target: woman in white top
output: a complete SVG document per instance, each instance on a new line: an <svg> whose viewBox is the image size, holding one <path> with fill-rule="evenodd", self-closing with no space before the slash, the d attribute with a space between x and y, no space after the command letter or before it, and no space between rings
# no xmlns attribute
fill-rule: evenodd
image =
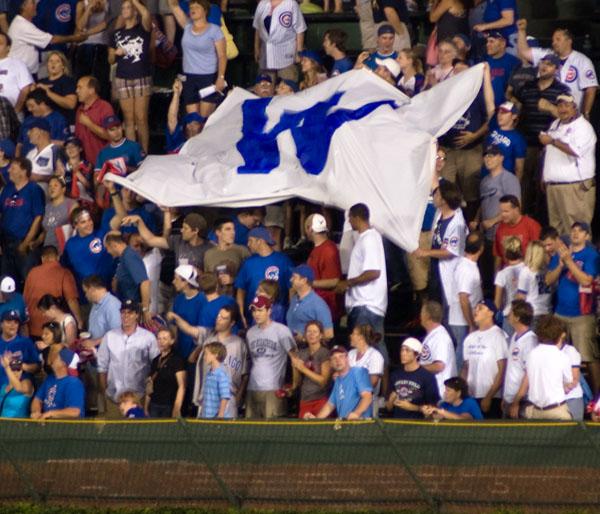
<svg viewBox="0 0 600 514"><path fill-rule="evenodd" d="M551 311L551 288L546 284L545 277L545 270L547 263L547 255L541 242L539 241L531 241L528 246L525 254L524 265L519 274L518 287L516 298L523 299L532 305L534 312L534 325L539 316L547 314Z"/></svg>
<svg viewBox="0 0 600 514"><path fill-rule="evenodd" d="M384 372L384 359L381 353L374 347L381 339L381 334L377 333L370 324L360 324L355 326L350 336L351 349L348 355L350 367L362 367L368 370L374 393L374 398L378 397L381 382ZM374 399L374 406L376 404Z"/></svg>
<svg viewBox="0 0 600 514"><path fill-rule="evenodd" d="M74 317L69 313L68 308L65 304L63 299L55 297L49 294L45 294L39 301L37 307L44 316L50 321L56 322L60 325L62 336L62 343L69 347L73 344L77 337L77 323Z"/></svg>
<svg viewBox="0 0 600 514"><path fill-rule="evenodd" d="M513 334L514 330L508 321L508 316L511 309L511 304L517 294L519 274L524 265L520 239L515 236L511 236L504 239L502 245L507 262L507 266L497 272L495 280L495 291L494 302L497 308L502 311L504 319L502 327L509 337Z"/></svg>

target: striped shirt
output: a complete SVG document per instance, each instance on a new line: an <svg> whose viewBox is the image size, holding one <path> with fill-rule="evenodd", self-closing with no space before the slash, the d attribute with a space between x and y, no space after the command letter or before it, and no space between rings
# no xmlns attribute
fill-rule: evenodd
<svg viewBox="0 0 600 514"><path fill-rule="evenodd" d="M209 370L206 375L203 390L203 401L202 416L205 418L215 418L218 414L221 400L231 398L230 385L230 379L228 374L224 369L222 365L217 368Z"/></svg>

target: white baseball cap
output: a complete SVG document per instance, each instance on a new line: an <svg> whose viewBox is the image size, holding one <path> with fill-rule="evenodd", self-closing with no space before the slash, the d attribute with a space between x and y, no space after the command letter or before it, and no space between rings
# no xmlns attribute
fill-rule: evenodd
<svg viewBox="0 0 600 514"><path fill-rule="evenodd" d="M327 232L328 229L326 220L323 215L316 213L318 214L313 214L311 222L311 227L312 231L316 233L320 233Z"/></svg>
<svg viewBox="0 0 600 514"><path fill-rule="evenodd" d="M199 287L197 280L197 272L193 265L185 264L183 265L179 265L175 270L175 274L187 282L194 287Z"/></svg>
<svg viewBox="0 0 600 514"><path fill-rule="evenodd" d="M382 59L376 58L375 60L378 65L387 68L394 78L398 77L401 71L400 65L395 59L389 58Z"/></svg>
<svg viewBox="0 0 600 514"><path fill-rule="evenodd" d="M403 342L401 346L405 346L409 348L418 354L421 354L422 350L422 344L418 339L411 337L410 337L403 341Z"/></svg>
<svg viewBox="0 0 600 514"><path fill-rule="evenodd" d="M16 291L16 286L15 282L13 278L9 276L4 276L0 282L0 291L3 293L12 293Z"/></svg>

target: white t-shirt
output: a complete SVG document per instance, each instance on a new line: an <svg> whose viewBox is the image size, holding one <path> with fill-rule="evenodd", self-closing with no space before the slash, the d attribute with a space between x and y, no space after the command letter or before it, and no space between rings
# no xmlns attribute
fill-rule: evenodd
<svg viewBox="0 0 600 514"><path fill-rule="evenodd" d="M519 272L518 285L518 292L522 294L526 295L526 300L533 308L534 316L537 316L549 313L551 308L551 288L546 285L544 272L535 273L525 266Z"/></svg>
<svg viewBox="0 0 600 514"><path fill-rule="evenodd" d="M503 330L495 325L484 331L479 330L472 333L467 336L464 341L464 361L468 363L468 372L467 381L469 388L469 394L476 399L484 398L490 389L498 372L498 361L507 359L508 354L507 347L507 336ZM494 397L501 398L501 391L499 390Z"/></svg>
<svg viewBox="0 0 600 514"><path fill-rule="evenodd" d="M32 173L49 177L53 175L55 171L56 161L58 160L59 152L60 151L57 145L51 143L38 152L36 147L32 148L28 153L26 157L32 162Z"/></svg>
<svg viewBox="0 0 600 514"><path fill-rule="evenodd" d="M444 393L444 381L452 377L457 376L456 359L455 351L453 342L445 327L441 325L427 334L423 342L423 346L419 361L421 365L429 365L435 362L441 362L445 365L444 370L435 375L440 395Z"/></svg>
<svg viewBox="0 0 600 514"><path fill-rule="evenodd" d="M24 63L18 59L7 57L0 60L0 96L6 97L14 107L16 104L20 93L23 88L33 83L32 76Z"/></svg>
<svg viewBox="0 0 600 514"><path fill-rule="evenodd" d="M39 29L31 22L19 15L17 15L13 20L9 28L8 33L12 41L11 49L8 56L19 59L24 62L31 74L36 74L39 69L39 57L38 50L42 50L48 46L53 36L49 33L43 31Z"/></svg>
<svg viewBox="0 0 600 514"><path fill-rule="evenodd" d="M384 359L381 353L375 347L369 347L363 355L358 358L358 351L355 349L349 350L348 357L350 367L361 367L368 370L369 375L375 375L382 377L384 373ZM374 391L374 396L379 396L380 390L381 380L380 378Z"/></svg>
<svg viewBox="0 0 600 514"><path fill-rule="evenodd" d="M460 304L459 293L465 293L469 295L469 301L472 311L483 298L483 294L481 284L481 277L477 263L466 257L461 257L454 273L454 296L449 304L449 324L456 326L466 326L468 323L464 317Z"/></svg>
<svg viewBox="0 0 600 514"><path fill-rule="evenodd" d="M566 401L566 395L564 389L564 385L572 382L572 376L571 363L567 354L558 349L557 345L543 344L538 344L529 354L526 363L526 369L529 382L528 399L536 406L542 408L554 404Z"/></svg>
<svg viewBox="0 0 600 514"><path fill-rule="evenodd" d="M518 392L526 372L526 361L530 352L538 343L538 339L536 335L531 329L519 336L515 333L512 335L509 346L504 385L503 396L504 401L511 404Z"/></svg>
<svg viewBox="0 0 600 514"><path fill-rule="evenodd" d="M572 368L581 368L581 355L575 347L569 344L564 344L562 350L561 348L562 353L566 354L569 359ZM583 390L580 383L578 383L575 388L574 388L565 395L566 400L574 399L578 399L583 397Z"/></svg>
<svg viewBox="0 0 600 514"><path fill-rule="evenodd" d="M386 265L382 237L374 228L369 228L360 234L352 250L348 272L348 280L357 277L367 270L380 270L380 275L376 280L349 288L345 297L345 304L348 311L354 307L365 306L374 313L384 317L387 309L387 278Z"/></svg>
<svg viewBox="0 0 600 514"><path fill-rule="evenodd" d="M525 266L523 262L507 266L497 272L494 285L502 288L504 293L504 305L503 314L506 318L510 313L511 307L512 300L513 301L518 290L518 284L519 274L521 270Z"/></svg>
<svg viewBox="0 0 600 514"><path fill-rule="evenodd" d="M595 147L597 139L593 126L581 115L569 123L562 123L557 119L553 121L547 132L551 137L566 144L576 153L576 157L568 154L553 145L546 145L543 172L543 178L545 182L572 182L586 180L595 177Z"/></svg>
<svg viewBox="0 0 600 514"><path fill-rule="evenodd" d="M594 66L591 60L583 53L573 50L559 70L559 80L570 88L573 95L580 109L583 107L583 103L584 91L586 88L598 86L598 83ZM553 53L553 49L535 48L531 48L534 66L538 65L541 59L549 53Z"/></svg>
<svg viewBox="0 0 600 514"><path fill-rule="evenodd" d="M159 284L162 259L162 254L158 248L153 248L143 256L143 262L151 285L150 302L150 313L158 313L159 297Z"/></svg>

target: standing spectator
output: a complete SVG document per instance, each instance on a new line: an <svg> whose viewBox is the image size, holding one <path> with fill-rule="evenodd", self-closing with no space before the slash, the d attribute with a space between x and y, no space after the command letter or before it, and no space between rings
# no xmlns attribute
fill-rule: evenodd
<svg viewBox="0 0 600 514"><path fill-rule="evenodd" d="M157 333L157 342L160 354L152 360L146 393L146 399L145 411L151 418L180 418L186 387L186 365L184 359L178 354L173 349L176 340L171 330L167 328L161 328Z"/></svg>
<svg viewBox="0 0 600 514"><path fill-rule="evenodd" d="M597 137L594 129L588 120L579 113L574 97L569 95L559 95L556 100L558 117L551 125L547 132L540 132L539 141L545 148L543 171L543 178L546 188L549 221L561 234L565 234L574 222L579 221L590 224L594 213L596 194L595 171L595 153Z"/></svg>
<svg viewBox="0 0 600 514"><path fill-rule="evenodd" d="M236 301L232 296L219 294L218 289L218 280L215 274L211 273L203 273L198 281L199 287L205 298L205 302L202 307L199 318L198 325L212 329L215 325L216 319L221 309L228 305L236 305Z"/></svg>
<svg viewBox="0 0 600 514"><path fill-rule="evenodd" d="M86 36L82 34L64 35L54 35L39 29L31 22L36 15L36 0L17 0L18 8L18 13L12 21L8 30L8 34L12 41L10 56L22 60L26 65L30 73L35 77L39 71L40 63L38 52L46 48L50 45L77 42L85 40Z"/></svg>
<svg viewBox="0 0 600 514"><path fill-rule="evenodd" d="M401 69L401 76L398 82L398 88L409 97L412 97L421 92L425 84L425 77L423 74L423 65L420 59L414 51L410 49L404 49L399 52L397 59Z"/></svg>
<svg viewBox="0 0 600 514"><path fill-rule="evenodd" d="M131 141L138 141L146 154L149 148L148 110L152 87L151 33L152 25L151 14L141 0L124 0L121 5L121 13L120 17L124 25L113 33L111 45L109 49L108 58L110 64L116 63L116 76L114 82L114 94L117 98L123 113L126 137Z"/></svg>
<svg viewBox="0 0 600 514"><path fill-rule="evenodd" d="M406 0L375 0L372 4L372 13L374 25L372 31L377 30L377 35L380 36L380 29L385 27L389 34L389 27L394 31L390 33L393 37L392 45L394 50L397 52L405 48L411 48L411 39L408 27L410 23ZM373 48L368 45L363 48Z"/></svg>
<svg viewBox="0 0 600 514"><path fill-rule="evenodd" d="M541 317L535 329L539 344L530 352L526 362L526 373L516 396L511 406L510 415L514 418L518 417L520 403L526 394L531 405L525 408L525 417L531 419L560 420L571 420L572 418L566 403L566 392L574 386L570 360L566 353L561 352L560 348L566 336L566 327L562 321L550 314Z"/></svg>
<svg viewBox="0 0 600 514"><path fill-rule="evenodd" d="M416 338L406 338L402 344L400 350L400 356L401 368L391 374L391 391L386 404L388 410L393 410L393 418L418 419L423 417L421 410L424 405L436 405L440 399L437 382L433 374L419 364L419 357L422 352L422 345Z"/></svg>
<svg viewBox="0 0 600 514"><path fill-rule="evenodd" d="M513 55L517 55L517 27L516 23L518 16L517 4L516 0L486 0L484 9L483 16L483 23L479 23L472 27L474 32L483 33L490 31L499 31L504 37L507 42L507 51Z"/></svg>
<svg viewBox="0 0 600 514"><path fill-rule="evenodd" d="M444 382L444 387L443 400L438 407L432 406L424 406L422 410L425 416L430 416L435 419L478 420L484 419L480 407L476 400L470 397L468 393L468 385L465 380L459 377L451 377Z"/></svg>
<svg viewBox="0 0 600 514"><path fill-rule="evenodd" d="M533 307L535 318L551 312L552 294L552 289L549 287L546 276L547 257L544 249L542 245L539 241L532 241L529 245L525 253L524 266L519 273L516 298L524 300Z"/></svg>
<svg viewBox="0 0 600 514"><path fill-rule="evenodd" d="M506 265L507 261L503 251L503 245L504 241L507 237L516 236L520 240L522 252L526 250L530 242L540 238L541 227L537 221L526 215L521 214L521 205L518 197L514 195L504 195L499 199L500 215L500 221L496 231L494 243L495 269L497 270L502 266Z"/></svg>
<svg viewBox="0 0 600 514"><path fill-rule="evenodd" d="M509 316L511 309L511 305L517 294L518 290L518 282L520 273L524 266L521 241L515 236L509 236L503 239L502 248L502 252L505 259L506 265L497 271L494 282L495 289L494 298L494 302L498 310L503 312L503 320L502 329L511 337L513 330L509 322Z"/></svg>
<svg viewBox="0 0 600 514"><path fill-rule="evenodd" d="M329 417L335 410L338 418L353 420L372 417L372 389L367 370L361 367L350 367L347 350L342 346L336 345L331 350L331 367L335 375L334 386L327 402L316 415L309 412L305 414L304 419L323 419Z"/></svg>
<svg viewBox="0 0 600 514"><path fill-rule="evenodd" d="M581 385L581 355L572 344L570 344L565 340L562 341L561 352L567 355L570 363L573 377L572 386L569 391L566 391L566 400L569 411L573 420L581 422L584 417L584 410L583 389Z"/></svg>
<svg viewBox="0 0 600 514"><path fill-rule="evenodd" d="M48 182L51 176L56 173L63 174L64 170L60 155L60 146L53 143L50 138L51 127L48 121L43 118L34 118L28 125L28 129L27 134L29 141L33 146L25 156L32 163L32 170L31 179L39 184L46 194L48 189Z"/></svg>
<svg viewBox="0 0 600 514"><path fill-rule="evenodd" d="M31 419L77 419L85 416L85 393L83 383L75 376L69 375L68 369L71 353L62 345L56 344L49 349L48 363L52 369L53 373L47 377L36 393L31 405Z"/></svg>
<svg viewBox="0 0 600 514"><path fill-rule="evenodd" d="M423 303L420 313L421 326L425 329L427 333L423 343L422 350L419 359L421 366L428 371L435 375L438 386L438 391L442 391L446 380L457 375L456 357L454 344L447 330L442 324L444 313L442 305L436 301L428 300Z"/></svg>
<svg viewBox="0 0 600 514"><path fill-rule="evenodd" d="M32 21L38 29L51 34L65 36L75 33L76 9L77 0L38 0L36 8L36 15ZM45 65L48 58L48 51L58 50L59 51L67 51L68 45L64 43L51 43L44 51L40 51L40 58L42 73L46 73Z"/></svg>
<svg viewBox="0 0 600 514"><path fill-rule="evenodd" d="M293 0L260 0L254 16L253 26L255 31L254 44L254 57L259 66L261 72L268 72L281 78L298 82L298 72L295 61L298 52L303 51L306 28L306 24L297 2Z"/></svg>
<svg viewBox="0 0 600 514"><path fill-rule="evenodd" d="M336 294L335 289L342 275L339 250L337 246L328 236L328 229L325 217L317 213L308 216L305 222L305 231L307 238L314 244L306 263L313 269L315 279L313 285L315 291L328 305L334 323L338 322L342 315L343 308L338 294Z"/></svg>
<svg viewBox="0 0 600 514"><path fill-rule="evenodd" d="M343 31L339 29L333 28L326 31L323 36L322 46L326 54L333 59L333 64L331 69L330 76L333 77L346 72L353 68L353 64L350 58L347 56L346 49L347 34Z"/></svg>
<svg viewBox="0 0 600 514"><path fill-rule="evenodd" d="M454 271L454 282L453 289L456 296L449 302L449 314L448 323L456 344L456 361L458 369L462 368L463 358L463 343L467 335L477 330L474 312L476 307L483 299L482 283L479 269L477 263L484 250L484 242L482 234L478 232L472 232L467 238L465 246L465 255L461 257Z"/></svg>
<svg viewBox="0 0 600 514"><path fill-rule="evenodd" d="M52 246L58 249L62 252L65 242L63 231L65 226L70 227L71 212L78 207L78 203L73 199L66 197L66 183L63 176L59 175L52 175L48 181L48 200L45 207L44 216L42 220L42 230L34 242L34 246Z"/></svg>
<svg viewBox="0 0 600 514"><path fill-rule="evenodd" d="M597 77L593 63L586 55L573 49L573 36L567 28L557 28L554 32L552 38L552 48L559 62L558 74L560 82L568 86L580 112L588 119L592 110L598 87ZM536 66L550 53L550 49L530 47L527 41L527 20L522 19L517 22L518 30L518 48L520 57Z"/></svg>
<svg viewBox="0 0 600 514"><path fill-rule="evenodd" d="M467 34L470 32L468 22L468 0L435 0L430 3L429 17L429 21L435 24L436 36L436 40L437 44L447 39L451 39L458 34Z"/></svg>
<svg viewBox="0 0 600 514"><path fill-rule="evenodd" d="M211 273L219 270L219 266L225 265L232 265L235 277L242 263L250 254L247 247L235 243L236 232L234 222L228 218L219 218L214 223L213 228L216 238L217 244L207 249L204 258L204 271Z"/></svg>
<svg viewBox="0 0 600 514"><path fill-rule="evenodd" d="M370 324L356 324L353 329L350 335L350 342L352 348L348 354L348 359L351 367L363 367L367 369L373 390L373 414L377 418L379 407L379 399L381 388L382 380L384 376L385 368L384 358L380 351L376 348L377 344L382 338L382 334L375 332Z"/></svg>
<svg viewBox="0 0 600 514"><path fill-rule="evenodd" d="M34 391L33 385L30 379L25 376L23 370L23 363L20 357L10 355L7 352L0 357L0 363L7 378L7 383L0 385L0 418L25 418L29 417L31 399L33 395Z"/></svg>
<svg viewBox="0 0 600 514"><path fill-rule="evenodd" d="M600 270L600 258L595 248L587 243L591 236L589 224L582 222L576 222L571 226L570 237L571 243L569 247L560 241L558 248L558 254L552 257L546 279L547 284L558 283L555 315L565 324L567 334L575 347L581 355L582 362L586 363L590 374L592 390L595 396L600 389L600 353L596 336L596 319L593 309L593 296L592 285Z"/></svg>
<svg viewBox="0 0 600 514"><path fill-rule="evenodd" d="M246 403L246 418L267 418L280 417L286 414L286 408L285 399L278 396L277 391L283 387L288 357L295 356L296 344L290 331L286 326L271 320L271 302L266 296L256 296L251 304L251 312L256 324L249 329L246 336L250 355L252 362L250 373Z"/></svg>
<svg viewBox="0 0 600 514"><path fill-rule="evenodd" d="M206 121L198 112L189 112L179 120L180 102L183 90L183 83L178 77L173 81L172 92L172 97L167 114L166 149L167 153L171 154L179 152L185 142L194 136L200 133Z"/></svg>
<svg viewBox="0 0 600 514"><path fill-rule="evenodd" d="M12 42L9 36L5 32L0 32L0 91L7 99L17 112L20 112L25 102L25 98L33 81L30 73L25 64L19 59L9 56Z"/></svg>
<svg viewBox="0 0 600 514"><path fill-rule="evenodd" d="M515 174L519 180L523 180L523 173L527 147L526 141L522 134L515 129L517 122L519 113L519 109L513 102L507 101L499 105L496 117L490 123L490 132L485 140L485 147L493 144L497 145L501 150L504 156L503 165L506 170Z"/></svg>
<svg viewBox="0 0 600 514"><path fill-rule="evenodd" d="M174 273L173 283L175 290L178 293L174 301L172 311L193 327L199 325L199 320L206 301L205 296L198 291L197 273L194 267L188 264L178 265ZM184 359L188 359L195 346L195 341L187 332L183 331L178 333L177 342L177 351Z"/></svg>
<svg viewBox="0 0 600 514"><path fill-rule="evenodd" d="M468 335L464 342L464 362L462 367L461 376L467 381L471 395L479 402L482 412L489 418L501 418L501 391L503 383L507 357L507 344L506 335L499 327L494 324L494 317L497 309L491 300L483 300L475 309L475 320L478 330Z"/></svg>
<svg viewBox="0 0 600 514"><path fill-rule="evenodd" d="M171 10L178 24L184 30L181 44L183 56L183 71L186 77L183 87L183 98L185 106L187 112L198 112L203 118L207 118L214 110L225 88L225 74L227 63L225 38L219 26L209 23L207 19L210 8L209 0L190 0L189 5L189 18L179 6L177 0L168 0ZM200 98L198 91L214 85L216 92L204 98ZM273 14L273 20L278 20L277 15ZM287 20L291 23L291 14Z"/></svg>
<svg viewBox="0 0 600 514"><path fill-rule="evenodd" d="M25 282L24 295L30 317L29 324L29 332L33 338L40 338L44 317L37 307L39 300L46 295L64 298L67 303L77 322L78 326L83 326L83 321L81 316L76 283L72 273L58 262L59 258L57 249L52 246L44 246L41 252L41 264L31 269Z"/></svg>
<svg viewBox="0 0 600 514"><path fill-rule="evenodd" d="M75 121L75 110L77 105L76 84L75 80L70 76L69 61L63 52L54 50L48 53L47 67L48 73L48 77L42 79L35 85L36 89L40 89L46 92L51 109L64 117L69 125L74 125Z"/></svg>
<svg viewBox="0 0 600 514"><path fill-rule="evenodd" d="M234 283L237 290L237 302L242 314L242 322L247 326L246 318L244 314L249 303L255 295L259 282L264 279L277 281L279 285L279 299L283 304L287 305L289 283L290 282L292 265L290 259L284 254L273 250L274 241L265 227L255 227L248 234L248 247L252 255L242 265Z"/></svg>
<svg viewBox="0 0 600 514"><path fill-rule="evenodd" d="M116 116L108 116L102 122L102 126L106 131L108 138L108 144L99 152L95 167L96 174L101 172L106 162L114 163L116 168L125 172L129 173L135 170L143 159L145 155L145 151L140 144L133 140L127 139L124 134L123 125L120 119Z"/></svg>
<svg viewBox="0 0 600 514"><path fill-rule="evenodd" d="M320 322L313 320L306 324L304 332L304 339L307 346L299 350L298 356L290 356L293 369L293 379L291 393L300 387L299 419L304 419L308 412L316 416L322 407L327 403L328 397L329 382L331 378L330 352L324 345L324 330Z"/></svg>
<svg viewBox="0 0 600 514"><path fill-rule="evenodd" d="M61 333L61 342L68 348L72 347L78 334L78 327L76 319L70 312L63 299L46 294L38 302L37 307L44 319L55 323L60 327Z"/></svg>
<svg viewBox="0 0 600 514"><path fill-rule="evenodd" d="M493 31L488 33L486 40L486 47L487 53L486 62L489 64L494 95L494 100L497 107L504 102L509 79L512 73L520 64L519 59L507 52L507 41L501 31Z"/></svg>
<svg viewBox="0 0 600 514"><path fill-rule="evenodd" d="M444 40L438 44L437 51L438 61L436 65L427 71L424 89L427 89L454 76L455 72L454 66L457 55L457 46L450 40Z"/></svg>
<svg viewBox="0 0 600 514"><path fill-rule="evenodd" d="M10 166L9 171L10 181L2 191L0 198L1 227L2 257L2 273L13 276L21 290L28 273L37 262L38 254L36 250L31 249L31 244L39 233L44 212L44 193L41 187L31 180L32 166L29 160L22 158L14 158Z"/></svg>
<svg viewBox="0 0 600 514"><path fill-rule="evenodd" d="M121 304L121 327L110 331L105 334L98 349L97 358L101 392L104 396L105 416L111 419L116 419L120 417L117 401L122 392L132 391L143 396L145 390L146 378L148 377L152 360L160 354L155 336L147 330L139 326L138 321L139 304L132 300L127 300Z"/></svg>
<svg viewBox="0 0 600 514"><path fill-rule="evenodd" d="M90 334L88 345L98 346L107 332L119 328L121 324L121 317L120 315L121 303L113 294L108 291L101 277L97 275L90 275L84 279L82 286L87 300L93 305L89 315L88 330Z"/></svg>
<svg viewBox="0 0 600 514"><path fill-rule="evenodd" d="M527 359L531 350L537 346L538 340L536 335L531 328L534 320L532 306L523 300L514 300L510 306L509 322L513 330L509 343L508 354L502 399L502 410L505 416L508 417L526 372ZM519 417L524 417L524 411L527 404L527 396L521 398L518 407Z"/></svg>
<svg viewBox="0 0 600 514"><path fill-rule="evenodd" d="M62 146L69 135L69 126L65 117L61 114L53 109L52 104L46 92L40 88L36 88L28 93L25 101L27 109L31 115L26 118L21 128L17 149L17 153L25 155L33 148L34 143L29 141L29 136L28 131L34 126L29 123L37 121L41 118L45 120L49 126L48 132L53 143Z"/></svg>
<svg viewBox="0 0 600 514"><path fill-rule="evenodd" d="M205 376L203 388L203 400L202 418L222 418L226 417L227 407L231 397L230 377L222 365L226 355L226 348L221 342L212 342L205 345L203 355L203 361L209 369Z"/></svg>
<svg viewBox="0 0 600 514"><path fill-rule="evenodd" d="M325 301L317 295L312 286L314 282L314 273L311 267L306 264L302 264L293 268L291 272L291 284L293 291L290 301L290 305L287 312L286 325L289 327L298 343L302 342L305 329L307 323L312 320L317 320L322 324L324 332L323 336L326 342L333 339L334 334L332 318L328 307Z"/></svg>
<svg viewBox="0 0 600 514"><path fill-rule="evenodd" d="M113 109L111 105L100 97L100 84L97 79L91 76L85 76L78 79L76 90L77 96L80 103L76 113L75 130L76 137L82 142L85 158L89 162L96 163L99 152L105 145L109 138L107 132L102 126L102 122L106 117L114 115Z"/></svg>

